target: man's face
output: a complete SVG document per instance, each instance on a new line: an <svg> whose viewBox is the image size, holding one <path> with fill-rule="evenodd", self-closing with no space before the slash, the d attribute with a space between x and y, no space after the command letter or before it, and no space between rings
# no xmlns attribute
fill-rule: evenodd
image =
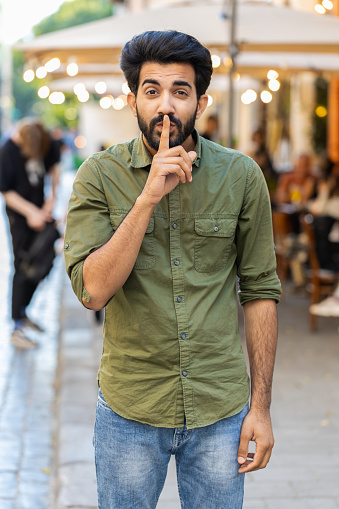
<svg viewBox="0 0 339 509"><path fill-rule="evenodd" d="M207 96L201 96L198 102L195 85L195 73L193 67L187 64L170 64L164 65L152 62L148 62L142 66L139 79L139 86L137 96L129 93L129 104L138 121L139 127L144 137L144 141L153 154L158 150L162 129L163 116L167 114L170 119L170 148L179 145L188 146L191 142L191 136L195 123L196 118L200 117L207 104Z"/></svg>

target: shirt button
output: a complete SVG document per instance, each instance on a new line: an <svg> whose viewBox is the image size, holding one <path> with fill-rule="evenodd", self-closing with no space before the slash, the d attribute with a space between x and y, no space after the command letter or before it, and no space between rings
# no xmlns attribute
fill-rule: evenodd
<svg viewBox="0 0 339 509"><path fill-rule="evenodd" d="M177 267L180 263L179 260L175 260L174 263Z"/></svg>
<svg viewBox="0 0 339 509"><path fill-rule="evenodd" d="M173 229L176 229L177 228L177 224L175 223L173 223L172 226Z"/></svg>
<svg viewBox="0 0 339 509"><path fill-rule="evenodd" d="M186 377L188 373L186 372L188 371L183 371L182 374L185 378Z"/></svg>
<svg viewBox="0 0 339 509"><path fill-rule="evenodd" d="M70 248L69 247L69 245L67 242L64 247L66 249Z"/></svg>
<svg viewBox="0 0 339 509"><path fill-rule="evenodd" d="M219 227L217 226L215 226L214 229L215 232L218 232L219 231Z"/></svg>
<svg viewBox="0 0 339 509"><path fill-rule="evenodd" d="M182 302L182 298L181 297L177 297L177 299L176 299L178 303Z"/></svg>
<svg viewBox="0 0 339 509"><path fill-rule="evenodd" d="M181 335L181 339L184 339L182 340L186 339L186 334L184 333L182 334Z"/></svg>

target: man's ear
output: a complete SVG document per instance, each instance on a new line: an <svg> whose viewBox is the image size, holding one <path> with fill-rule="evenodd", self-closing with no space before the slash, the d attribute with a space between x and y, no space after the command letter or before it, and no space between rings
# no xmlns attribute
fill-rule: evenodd
<svg viewBox="0 0 339 509"><path fill-rule="evenodd" d="M136 97L134 93L130 92L129 92L127 96L127 102L134 116L137 117L136 102Z"/></svg>
<svg viewBox="0 0 339 509"><path fill-rule="evenodd" d="M202 94L204 95L201 95L198 101L198 106L197 110L196 119L199 119L205 110L207 106L208 102L208 95L206 94Z"/></svg>

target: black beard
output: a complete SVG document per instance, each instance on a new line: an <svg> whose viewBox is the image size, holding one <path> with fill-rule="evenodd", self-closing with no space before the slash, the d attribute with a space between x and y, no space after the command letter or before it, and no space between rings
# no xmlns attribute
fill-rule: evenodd
<svg viewBox="0 0 339 509"><path fill-rule="evenodd" d="M181 121L172 114L168 114L170 121L176 125L178 129L177 135L174 133L170 133L169 144L170 148L183 144L192 133L194 129L198 105L193 115L189 118L187 122L183 125ZM158 151L160 142L160 135L155 135L156 124L163 122L164 115L160 115L157 117L152 119L148 125L139 113L137 107L136 108L138 125L149 146L156 151Z"/></svg>

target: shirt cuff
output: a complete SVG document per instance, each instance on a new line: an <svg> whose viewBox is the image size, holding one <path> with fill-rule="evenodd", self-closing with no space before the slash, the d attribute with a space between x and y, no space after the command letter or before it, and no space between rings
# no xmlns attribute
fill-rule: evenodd
<svg viewBox="0 0 339 509"><path fill-rule="evenodd" d="M252 300L259 299L270 299L274 300L278 303L280 299L281 293L281 284L279 278L275 272L258 280L254 280L248 281L243 282L239 281L239 300L241 305Z"/></svg>

